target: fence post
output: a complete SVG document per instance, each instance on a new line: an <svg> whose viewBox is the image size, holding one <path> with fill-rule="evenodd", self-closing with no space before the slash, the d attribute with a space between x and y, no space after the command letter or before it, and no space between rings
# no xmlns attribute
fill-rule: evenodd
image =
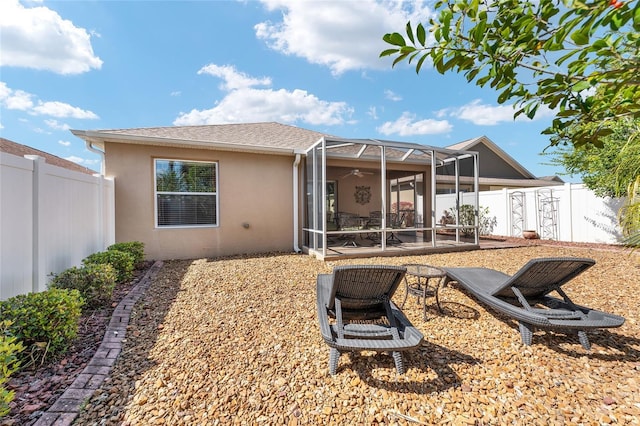
<svg viewBox="0 0 640 426"><path fill-rule="evenodd" d="M43 236L43 232L45 228L44 213L44 204L43 199L45 172L44 170L45 164L45 159L37 155L25 155L25 157L33 161L33 191L32 189L33 221L32 236L33 240L32 244L33 256L32 262L33 266L32 283L32 292L39 292L46 289L45 260Z"/></svg>
<svg viewBox="0 0 640 426"><path fill-rule="evenodd" d="M107 229L106 233L107 237L107 246L115 243L115 179L111 177L107 186L107 217L108 215L107 224ZM102 176L101 179L107 179L106 177Z"/></svg>
<svg viewBox="0 0 640 426"><path fill-rule="evenodd" d="M509 236L513 236L512 227L512 216L511 205L509 197L508 189L506 187L501 189L501 195L503 198L501 205L505 206L505 221L506 227L501 235Z"/></svg>
<svg viewBox="0 0 640 426"><path fill-rule="evenodd" d="M560 235L559 240L573 242L574 239L573 234L573 193L572 183L568 182L564 186L564 193L562 199L562 208L561 212L562 214L560 218L559 225ZM564 230L567 232L562 232Z"/></svg>
<svg viewBox="0 0 640 426"><path fill-rule="evenodd" d="M101 246L99 251L106 249L107 245L105 215L105 204L104 200L105 194L105 188L103 179L103 175L95 174L93 176L98 179L97 192L97 213L96 218L97 222L96 227L99 233L98 241L100 241Z"/></svg>

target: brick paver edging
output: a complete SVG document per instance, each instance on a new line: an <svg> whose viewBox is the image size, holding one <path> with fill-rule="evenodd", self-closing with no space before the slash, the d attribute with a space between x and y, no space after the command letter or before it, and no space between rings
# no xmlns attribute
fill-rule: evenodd
<svg viewBox="0 0 640 426"><path fill-rule="evenodd" d="M122 349L122 343L125 338L127 326L129 322L132 309L137 301L146 291L152 279L163 266L163 261L156 261L136 286L125 296L114 310L102 342L94 355L82 372L57 400L36 422L33 426L66 426L71 425L79 413L82 406L101 385L108 376L116 360Z"/></svg>

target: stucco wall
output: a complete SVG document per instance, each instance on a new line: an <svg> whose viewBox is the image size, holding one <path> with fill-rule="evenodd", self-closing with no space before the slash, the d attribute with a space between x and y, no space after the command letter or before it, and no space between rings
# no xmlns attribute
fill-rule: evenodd
<svg viewBox="0 0 640 426"><path fill-rule="evenodd" d="M145 243L145 251L147 259L185 259L211 257L238 254L293 250L293 228L292 173L293 157L149 146L107 143L105 147L106 157L106 175L115 178L116 241L141 241ZM155 228L154 205L154 168L153 163L156 158L218 162L219 172L219 225L215 227L177 228ZM248 222L248 229L242 226Z"/></svg>

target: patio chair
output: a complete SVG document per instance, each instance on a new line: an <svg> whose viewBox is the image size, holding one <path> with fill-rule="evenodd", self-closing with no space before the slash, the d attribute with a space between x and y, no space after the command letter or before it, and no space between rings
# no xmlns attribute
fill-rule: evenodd
<svg viewBox="0 0 640 426"><path fill-rule="evenodd" d="M317 310L320 329L322 337L330 349L329 373L333 376L336 372L340 354L346 351L370 350L380 352L391 352L398 374L403 374L404 370L403 360L401 352L415 348L423 342L423 335L410 322L395 304L390 300L402 281L406 271L406 267L394 266L356 265L336 266L331 274L319 274L317 278Z"/></svg>
<svg viewBox="0 0 640 426"><path fill-rule="evenodd" d="M401 228L405 218L405 212L401 211L400 213L387 213L387 222L388 226L394 229L398 229ZM387 244L401 244L402 242L393 231L387 236Z"/></svg>
<svg viewBox="0 0 640 426"><path fill-rule="evenodd" d="M361 229L361 222L360 217L356 214L345 212L338 212L338 230L349 232L350 231L356 231ZM346 233L340 235L340 239L344 240L343 246L351 246L356 247L359 245L356 243L357 233Z"/></svg>
<svg viewBox="0 0 640 426"><path fill-rule="evenodd" d="M366 238L374 242L375 243L379 243L381 239L381 234L380 230L382 226L382 212L378 210L376 211L371 211L369 214L369 218L366 224L366 228L375 231L367 234Z"/></svg>
<svg viewBox="0 0 640 426"><path fill-rule="evenodd" d="M560 287L595 264L595 260L580 258L540 258L531 260L512 276L487 268L443 268L450 279L456 281L469 292L490 307L518 321L522 340L525 345L531 345L533 332L536 328L574 330L578 332L579 341L585 349L589 350L590 346L586 330L597 328L611 328L620 326L626 321L622 317L575 304ZM548 295L553 291L557 292L562 299Z"/></svg>

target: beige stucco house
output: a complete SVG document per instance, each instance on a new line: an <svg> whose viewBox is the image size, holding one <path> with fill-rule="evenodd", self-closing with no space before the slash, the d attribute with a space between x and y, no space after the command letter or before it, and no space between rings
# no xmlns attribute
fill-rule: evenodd
<svg viewBox="0 0 640 426"><path fill-rule="evenodd" d="M103 155L103 173L115 180L116 241L143 241L148 259L196 258L267 252L306 252L325 259L337 256L387 255L399 250L418 252L440 248L474 247L478 242L439 237L434 209L436 192L480 187L478 153L464 149L445 149L404 142L340 138L292 126L270 122L260 123L83 131L72 130L73 134L85 140L88 148ZM344 217L352 222L346 227Z"/></svg>

